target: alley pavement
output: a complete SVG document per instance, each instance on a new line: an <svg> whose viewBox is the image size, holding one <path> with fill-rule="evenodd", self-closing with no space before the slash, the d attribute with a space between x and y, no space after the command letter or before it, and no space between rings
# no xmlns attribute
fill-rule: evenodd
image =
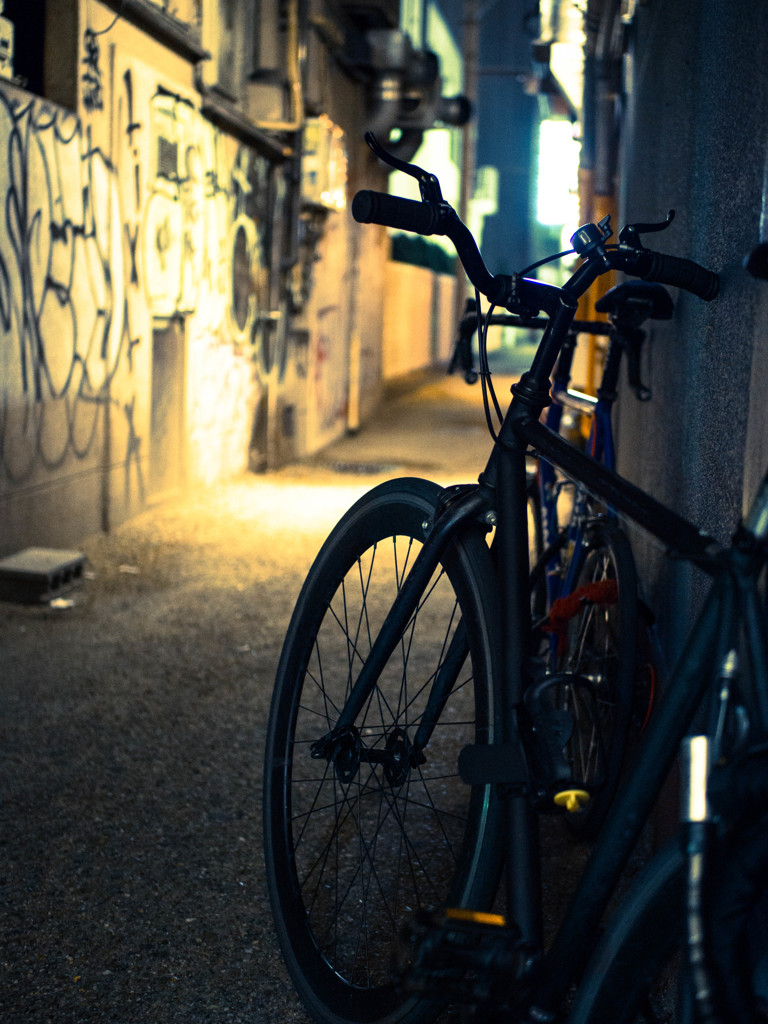
<svg viewBox="0 0 768 1024"><path fill-rule="evenodd" d="M446 483L475 480L491 450L478 387L436 372L391 389L376 418L311 459L269 475L250 475L154 507L109 534L83 538L86 581L57 607L0 603L0 1022L162 1024L287 1023L305 1021L275 945L264 882L261 846L261 766L272 679L292 605L312 557L332 525L356 497L382 478L418 474ZM496 378L497 389L506 403L511 378Z"/></svg>

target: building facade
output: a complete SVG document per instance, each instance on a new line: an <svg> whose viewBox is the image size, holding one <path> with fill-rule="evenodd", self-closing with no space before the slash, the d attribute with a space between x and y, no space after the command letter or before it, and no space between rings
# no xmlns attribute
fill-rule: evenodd
<svg viewBox="0 0 768 1024"><path fill-rule="evenodd" d="M267 468L321 447L367 414L378 400L383 378L382 324L389 241L385 230L353 222L348 201L359 187L386 189L386 176L362 143L368 126L388 135L395 128L412 148L442 115L439 63L399 29L399 4L304 0L6 0L0 35L0 144L8 156L0 168L4 228L0 235L0 554L31 545L68 547L89 533L110 528L179 487L203 487L246 470Z"/></svg>

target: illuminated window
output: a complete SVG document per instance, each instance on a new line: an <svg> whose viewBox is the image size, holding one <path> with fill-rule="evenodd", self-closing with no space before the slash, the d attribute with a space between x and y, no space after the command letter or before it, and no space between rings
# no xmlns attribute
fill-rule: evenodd
<svg viewBox="0 0 768 1024"><path fill-rule="evenodd" d="M578 220L578 172L580 143L573 138L573 126L568 120L545 120L540 123L539 138L536 212L538 223L549 226L575 225Z"/></svg>

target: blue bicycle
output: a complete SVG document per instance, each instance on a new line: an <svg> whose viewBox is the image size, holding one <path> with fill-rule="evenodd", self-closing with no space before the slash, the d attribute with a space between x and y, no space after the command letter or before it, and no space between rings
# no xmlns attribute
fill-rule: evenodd
<svg viewBox="0 0 768 1024"><path fill-rule="evenodd" d="M586 838L595 835L613 798L631 739L646 726L657 688L660 658L652 629L652 613L638 600L638 578L630 543L613 510L595 501L583 485L557 472L551 462L541 458L529 461L527 493L533 629L548 680L547 699L574 724L564 745L575 777L585 781L590 798L579 814L565 817L571 832ZM662 284L629 280L612 288L597 302L596 311L607 315L608 320L574 320L560 353L552 383L552 401L547 410L546 425L560 434L567 409L591 420L585 449L592 458L614 471L616 460L612 415L618 392L621 363L626 360L629 389L643 402L652 396L642 382L640 368L646 320L671 318L674 310L672 299ZM548 321L502 314L478 315L475 300L468 300L448 373L461 370L469 384L481 379L488 388L487 332L491 325L542 330ZM601 381L594 397L571 388L572 365L579 333L608 336ZM479 370L474 364L472 338L477 333Z"/></svg>

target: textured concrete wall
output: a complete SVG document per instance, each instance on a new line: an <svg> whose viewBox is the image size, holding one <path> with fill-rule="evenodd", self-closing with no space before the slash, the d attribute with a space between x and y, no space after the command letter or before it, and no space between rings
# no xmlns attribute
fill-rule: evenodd
<svg viewBox="0 0 768 1024"><path fill-rule="evenodd" d="M768 155L768 5L747 0L671 0L640 6L632 31L628 102L623 133L620 209L622 222L662 219L670 206L678 212L673 226L661 235L647 235L647 244L659 250L690 257L722 274L721 296L710 305L679 292L674 321L654 327L646 356L646 374L654 391L652 405L643 407L625 394L619 419L620 467L624 474L721 539L727 539L741 510L744 491L751 495L768 457L768 416L764 394L768 356L768 286L755 283L740 267L745 253L765 234L766 162ZM650 544L638 539L640 569L669 651L677 650L679 627L687 623L705 585L697 574L668 564Z"/></svg>
<svg viewBox="0 0 768 1024"><path fill-rule="evenodd" d="M389 260L386 265L383 352L383 377L388 380L437 364L448 364L455 339L454 310L455 279L447 275L438 274L427 268Z"/></svg>

